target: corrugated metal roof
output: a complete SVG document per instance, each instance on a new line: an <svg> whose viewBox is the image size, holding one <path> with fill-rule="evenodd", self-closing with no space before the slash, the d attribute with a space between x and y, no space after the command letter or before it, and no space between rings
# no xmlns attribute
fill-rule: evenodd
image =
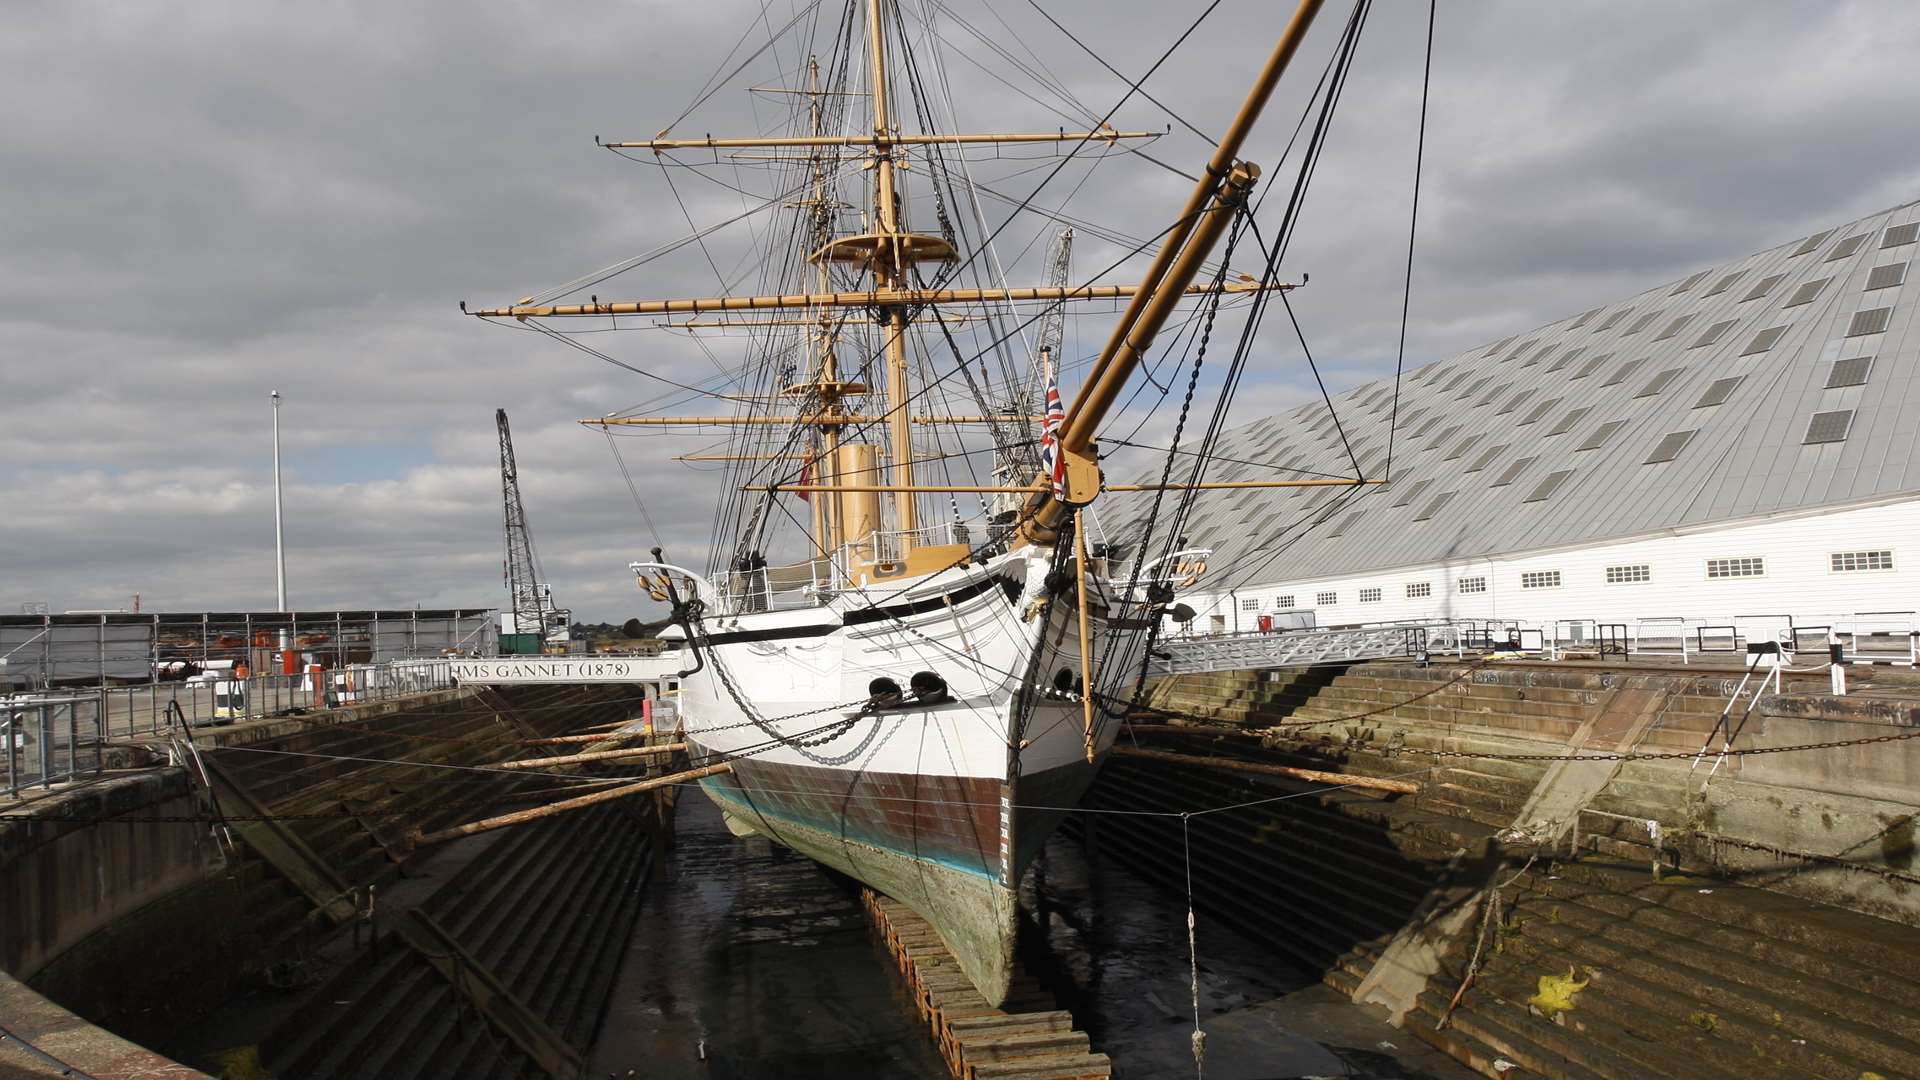
<svg viewBox="0 0 1920 1080"><path fill-rule="evenodd" d="M1392 482L1384 487L1201 493L1187 533L1191 543L1213 547L1211 584L1272 583L1578 544L1920 492L1920 305L1903 283L1888 284L1886 249L1920 239L1920 203L1912 203L1683 278L1412 370L1401 382ZM1353 465L1321 402L1227 431L1217 448L1221 457L1266 463L1270 477L1353 474ZM1370 470L1385 464L1393 379L1386 378L1333 397L1345 434ZM1149 496L1114 494L1099 505L1110 538L1132 542ZM1602 422L1612 429L1597 448L1548 434L1576 429L1590 441ZM1571 378L1572 367L1588 374L1625 368L1613 379Z"/></svg>

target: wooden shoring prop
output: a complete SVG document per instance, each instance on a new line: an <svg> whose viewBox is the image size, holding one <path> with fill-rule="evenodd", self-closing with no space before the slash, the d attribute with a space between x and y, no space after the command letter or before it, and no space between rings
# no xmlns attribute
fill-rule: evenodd
<svg viewBox="0 0 1920 1080"><path fill-rule="evenodd" d="M659 777L596 793L477 821L421 835L413 839L413 846L418 847L447 841L528 822L669 786L730 772L732 763L722 762L716 764Z"/></svg>
<svg viewBox="0 0 1920 1080"><path fill-rule="evenodd" d="M634 757L669 755L687 751L687 744L683 742L652 746L593 752L562 756L552 756L515 760L488 766L496 770L528 770L560 765L566 765Z"/></svg>

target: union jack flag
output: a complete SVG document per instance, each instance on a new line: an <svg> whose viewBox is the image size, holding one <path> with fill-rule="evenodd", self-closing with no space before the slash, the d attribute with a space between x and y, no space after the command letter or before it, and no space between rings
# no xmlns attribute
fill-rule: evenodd
<svg viewBox="0 0 1920 1080"><path fill-rule="evenodd" d="M1050 479L1054 496L1058 499L1064 499L1066 494L1065 477L1065 457L1060 451L1060 429L1064 422L1064 410L1056 382L1050 376L1047 388L1041 447L1041 457L1042 467Z"/></svg>

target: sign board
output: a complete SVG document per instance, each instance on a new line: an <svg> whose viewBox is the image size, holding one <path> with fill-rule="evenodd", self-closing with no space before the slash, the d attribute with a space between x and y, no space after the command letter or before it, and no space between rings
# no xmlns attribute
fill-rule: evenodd
<svg viewBox="0 0 1920 1080"><path fill-rule="evenodd" d="M675 678L681 667L680 657L522 657L451 661L452 677L461 684L484 685L608 683L648 682Z"/></svg>

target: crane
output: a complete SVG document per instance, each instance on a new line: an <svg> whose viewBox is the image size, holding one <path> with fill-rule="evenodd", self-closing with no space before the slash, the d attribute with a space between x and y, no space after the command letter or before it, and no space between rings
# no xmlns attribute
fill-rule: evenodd
<svg viewBox="0 0 1920 1080"><path fill-rule="evenodd" d="M502 632L516 634L539 634L543 645L558 645L564 648L569 638L570 611L553 607L551 585L541 582L533 541L519 490L515 458L507 413L504 409L496 409L496 420L500 447L505 545L502 577L508 593L508 610L502 614Z"/></svg>
<svg viewBox="0 0 1920 1080"><path fill-rule="evenodd" d="M1041 317L1036 335L1034 372L1027 391L1019 406L1024 411L1030 408L1035 413L1044 411L1044 387L1050 375L1056 376L1064 334L1064 303L1056 303L1048 308ZM1069 282L1074 231L1068 228L1058 233L1048 246L1046 283L1052 287L1065 288Z"/></svg>

